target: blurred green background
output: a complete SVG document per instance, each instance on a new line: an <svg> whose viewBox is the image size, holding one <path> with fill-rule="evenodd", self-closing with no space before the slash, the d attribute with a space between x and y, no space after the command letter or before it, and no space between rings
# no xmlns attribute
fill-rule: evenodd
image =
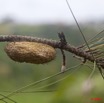
<svg viewBox="0 0 104 103"><path fill-rule="evenodd" d="M76 103L104 103L103 96L104 98L104 81L101 76L98 70L97 69L95 73L94 71L93 77L88 81L88 78L93 68L93 63L90 70L89 66L85 66L77 67L77 71L69 71L60 75L54 77L37 85L24 89L23 92L27 92L31 91L33 93L16 93L16 96L15 94L10 97L11 98L19 103L71 103L69 102ZM42 79L60 72L60 70L62 62L62 56L59 49L56 50L57 52L55 60L46 64L41 65L43 64L38 65L34 64L20 63L12 61L6 54L4 51L5 45L8 43L0 43L0 93L6 95L15 90L23 87L24 86L31 84L33 82L38 81ZM58 23L58 24L35 25L21 24L17 24L11 20L9 19L8 19L3 21L0 25L0 34L3 35L27 35L37 37L52 39L59 40L58 35L57 33L62 31L63 32L64 32L68 43L72 44L70 45L78 46L84 43L83 39L76 25L73 24L69 25L62 24ZM88 22L90 23L86 23L80 24L80 25L84 34L85 34L87 40L95 35L101 31L101 28L100 31L96 25L100 25L103 29L104 26L103 23L99 22L96 23L92 22ZM69 68L73 66L78 65L81 61L75 58L73 58L73 54L70 53L65 51L65 52L67 58L67 62L66 67ZM99 101L92 100L92 98L100 98L103 100ZM11 103L11 101L7 100L5 100L9 103ZM88 63L86 64L90 65L92 64ZM3 103L3 101L0 101L0 103ZM36 89L38 88L42 88L40 89ZM45 86L48 85L50 86Z"/></svg>

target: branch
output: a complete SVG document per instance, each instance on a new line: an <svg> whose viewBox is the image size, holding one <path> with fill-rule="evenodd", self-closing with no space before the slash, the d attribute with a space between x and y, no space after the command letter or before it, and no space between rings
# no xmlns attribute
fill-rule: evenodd
<svg viewBox="0 0 104 103"><path fill-rule="evenodd" d="M13 35L0 35L0 42L21 42L21 41L36 42L46 44L52 46L52 47L62 49L70 52L80 57L86 58L85 59L90 61L93 62L95 61L95 60L92 55L92 54L89 53L83 50L73 46L67 43L66 45L62 46L62 43L59 41L49 39L41 38L34 37L28 36ZM101 67L104 68L104 64L101 64ZM96 63L98 61L99 63L100 60L97 60Z"/></svg>

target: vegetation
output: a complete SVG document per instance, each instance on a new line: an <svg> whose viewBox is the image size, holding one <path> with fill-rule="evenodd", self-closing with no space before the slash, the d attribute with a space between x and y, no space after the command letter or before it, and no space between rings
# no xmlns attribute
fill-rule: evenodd
<svg viewBox="0 0 104 103"><path fill-rule="evenodd" d="M93 65L87 62L88 66L81 66L74 69L70 70L67 72L54 77L49 79L48 80L34 86L29 87L19 92L34 92L32 93L15 93L10 98L11 98L19 103L30 103L28 102L35 103L67 103L71 102L76 103L92 103L96 102L90 99L93 98L97 97L102 98L102 101L98 101L98 103L100 102L104 103L103 97L104 93L103 91L103 87L104 83L102 78L97 70L96 71L93 75L95 75L90 79L92 80L88 80L88 78L93 68ZM44 78L55 74L60 71L62 60L61 61L62 56L60 52L60 50L56 50L57 52L55 60L51 62L44 64L38 64L20 63L12 61L6 54L4 51L4 46L5 48L6 43L0 43L0 93L5 95L10 94L7 92L12 92L17 89L27 85L33 82L40 80ZM78 46L84 43L83 39L81 36L79 31L75 25L53 24L55 25L31 25L8 23L3 23L5 24L0 24L0 33L1 35L5 34L10 35L12 34L17 35L27 35L31 36L47 38L59 40L57 33L62 31L64 32L68 42L73 45ZM82 24L82 30L84 33L87 39L97 34L100 30L98 29L94 26L96 24ZM69 68L76 65L82 62L75 58L73 58L73 54L68 53L70 52L65 52L67 59L67 68ZM91 65L91 69L89 69L88 65ZM11 101L7 100L9 102L7 103L11 103ZM36 89L36 88L40 88L41 89ZM4 102L0 101L0 103Z"/></svg>

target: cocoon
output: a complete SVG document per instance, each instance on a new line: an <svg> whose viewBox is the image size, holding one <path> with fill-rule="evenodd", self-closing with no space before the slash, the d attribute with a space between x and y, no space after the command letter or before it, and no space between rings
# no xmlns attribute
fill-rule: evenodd
<svg viewBox="0 0 104 103"><path fill-rule="evenodd" d="M32 63L37 64L41 64L49 62L55 58L56 52L54 48L46 44L39 43L33 42L11 42L7 44L4 50L5 50L5 51L10 58L15 61L20 62Z"/></svg>

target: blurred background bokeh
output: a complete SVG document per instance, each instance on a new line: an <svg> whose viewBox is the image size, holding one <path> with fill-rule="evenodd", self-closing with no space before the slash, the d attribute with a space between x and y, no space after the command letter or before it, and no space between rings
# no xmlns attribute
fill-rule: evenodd
<svg viewBox="0 0 104 103"><path fill-rule="evenodd" d="M57 32L64 32L67 42L74 46L78 46L84 43L84 41L81 35L69 10L65 0L10 0L0 0L0 35L27 35L37 37L52 39L59 40ZM95 71L92 78L89 81L88 78L91 73L93 68L93 64L87 62L87 66L77 67L77 71L69 71L60 75L54 77L46 81L42 82L38 85L27 88L22 92L27 92L31 91L33 93L18 93L10 97L19 103L71 103L69 102L76 103L104 103L104 81L100 74L98 70ZM6 95L15 90L24 86L28 85L33 82L38 81L42 79L60 72L62 61L62 56L60 50L56 50L57 52L55 60L46 64L42 64L38 65L34 64L20 63L12 61L6 54L4 51L5 45L8 43L0 43L0 93ZM70 0L70 4L76 17L83 32L87 40L93 37L97 34L104 29L104 10L103 12L104 7L103 5L104 1L98 0ZM73 66L77 65L81 63L81 61L75 58L73 58L73 54L65 51L67 62L66 67L69 68ZM100 98L103 100L99 101L92 100L92 98ZM38 87L44 87L44 88L37 90ZM8 103L12 103L9 100ZM91 68L88 67L91 65ZM102 36L104 36L103 34L102 32ZM0 101L1 103L4 101Z"/></svg>

